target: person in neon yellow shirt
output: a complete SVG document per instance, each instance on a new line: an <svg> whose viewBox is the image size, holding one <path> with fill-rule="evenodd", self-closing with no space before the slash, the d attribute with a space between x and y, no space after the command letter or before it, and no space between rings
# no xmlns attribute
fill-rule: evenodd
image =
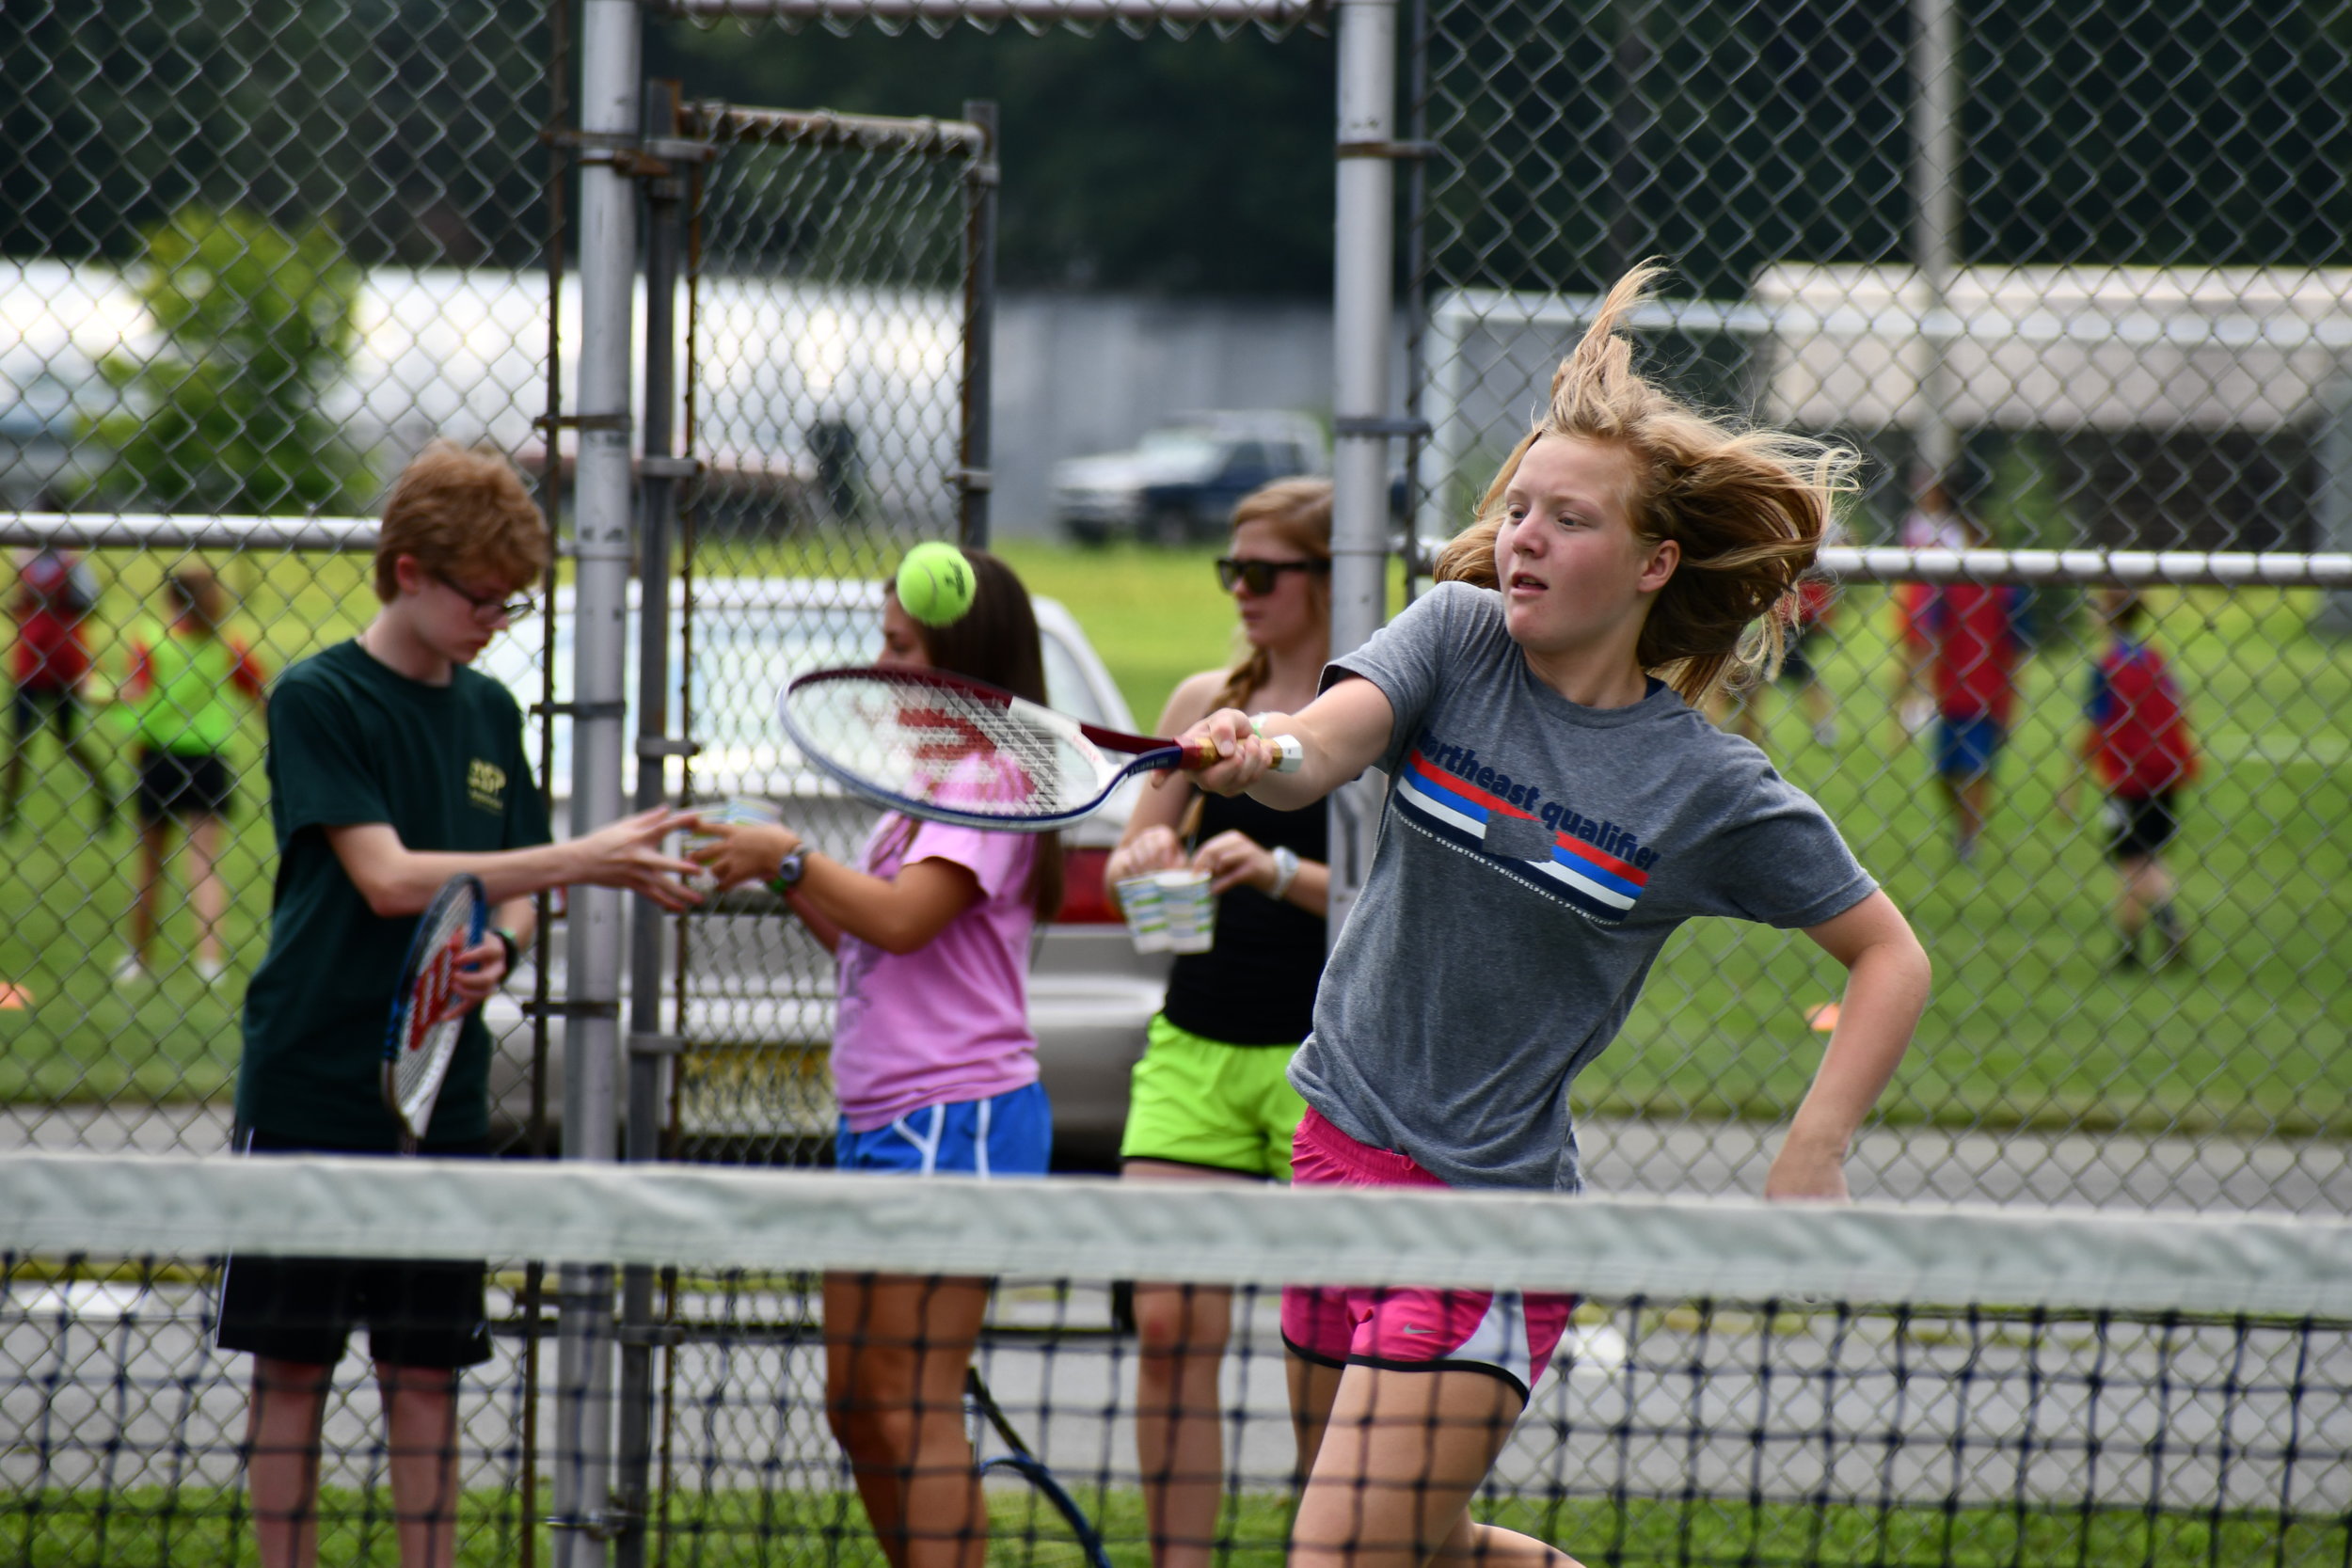
<svg viewBox="0 0 2352 1568"><path fill-rule="evenodd" d="M233 777L224 754L240 719L230 693L242 693L259 711L266 708L263 672L246 646L222 632L223 594L211 571L191 563L172 572L164 585L174 617L159 635L133 639L130 674L119 693L135 726L138 753L137 800L141 845L139 883L132 913L130 948L114 970L117 982L128 984L150 977L160 895L174 825L184 827L190 856L188 885L200 927L194 960L196 973L208 983L222 977L227 965L219 927L227 898L218 865L223 826L233 800Z"/></svg>

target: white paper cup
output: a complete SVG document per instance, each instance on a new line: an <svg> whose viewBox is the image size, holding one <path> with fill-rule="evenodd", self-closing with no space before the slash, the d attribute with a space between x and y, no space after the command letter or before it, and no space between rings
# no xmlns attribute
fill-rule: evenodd
<svg viewBox="0 0 2352 1568"><path fill-rule="evenodd" d="M1178 953L1203 953L1214 945L1216 905L1211 890L1212 879L1205 871L1173 870L1157 873L1163 919L1166 926L1168 949Z"/></svg>
<svg viewBox="0 0 2352 1568"><path fill-rule="evenodd" d="M1146 874L1119 880L1114 891L1136 952L1168 951L1169 939L1161 887L1156 874Z"/></svg>

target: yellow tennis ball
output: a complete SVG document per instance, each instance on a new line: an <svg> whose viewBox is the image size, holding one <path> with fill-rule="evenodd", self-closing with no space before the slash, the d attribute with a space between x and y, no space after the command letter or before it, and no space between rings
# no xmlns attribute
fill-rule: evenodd
<svg viewBox="0 0 2352 1568"><path fill-rule="evenodd" d="M916 545L907 553L897 574L895 588L899 603L914 619L927 626L942 626L960 619L973 605L977 583L969 562L955 546L934 541Z"/></svg>

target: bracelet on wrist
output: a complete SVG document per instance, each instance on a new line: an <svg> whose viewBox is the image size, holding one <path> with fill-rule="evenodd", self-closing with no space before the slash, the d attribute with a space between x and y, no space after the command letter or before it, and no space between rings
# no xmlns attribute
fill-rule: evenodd
<svg viewBox="0 0 2352 1568"><path fill-rule="evenodd" d="M520 951L520 943L515 934L505 927L490 927L490 934L496 937L501 943L504 955L504 974L511 977L517 967Z"/></svg>

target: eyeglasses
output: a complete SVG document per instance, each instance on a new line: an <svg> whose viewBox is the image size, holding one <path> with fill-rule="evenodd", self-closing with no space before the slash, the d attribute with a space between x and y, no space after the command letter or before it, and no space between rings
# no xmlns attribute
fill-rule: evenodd
<svg viewBox="0 0 2352 1568"><path fill-rule="evenodd" d="M527 594L510 598L501 594L477 596L439 572L430 574L435 580L468 602L478 620L495 620L518 621L531 615L536 607L535 597Z"/></svg>
<svg viewBox="0 0 2352 1568"><path fill-rule="evenodd" d="M1219 558L1215 563L1219 584L1229 594L1238 586L1246 586L1253 595L1264 595L1273 593L1281 573L1303 572L1320 575L1329 573L1330 562L1313 560L1278 562L1253 559Z"/></svg>

